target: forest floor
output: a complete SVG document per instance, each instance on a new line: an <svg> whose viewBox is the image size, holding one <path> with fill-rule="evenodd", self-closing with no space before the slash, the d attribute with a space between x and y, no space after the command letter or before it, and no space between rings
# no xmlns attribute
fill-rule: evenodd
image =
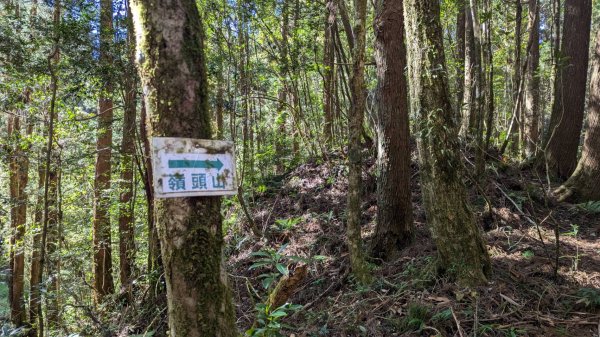
<svg viewBox="0 0 600 337"><path fill-rule="evenodd" d="M265 183L252 201L251 213L256 225L266 235L262 241L252 238L244 215L238 215L238 231L229 233L226 238L230 281L234 290L234 301L238 307L238 326L247 330L254 324L257 313L254 307L268 296L260 280L271 274L275 279L280 276L274 264L256 268L250 267L266 255L293 269L300 264L293 257L321 257L308 263L308 274L294 288L294 293L287 301L304 307L276 321L291 325L285 332L290 336L502 336L600 336L600 220L598 203L582 205L563 204L548 205L543 192L549 188L545 178L530 170L521 169L499 162L488 168L488 180L481 185L469 184L470 198L485 237L493 265L493 273L487 286L470 289L461 288L435 271L436 250L426 226L425 213L421 201L418 168L413 159L412 194L414 218L417 229L416 241L393 262L370 261L375 279L370 286L358 286L350 275L344 225L347 184L345 163L340 156L331 155L327 163L305 163L278 180ZM365 153L363 208L363 236L367 248L374 230L376 210L375 159ZM560 244L556 245L557 231Z"/></svg>

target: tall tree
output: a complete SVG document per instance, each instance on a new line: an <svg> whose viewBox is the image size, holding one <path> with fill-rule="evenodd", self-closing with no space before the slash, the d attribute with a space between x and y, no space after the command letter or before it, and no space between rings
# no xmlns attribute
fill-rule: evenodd
<svg viewBox="0 0 600 337"><path fill-rule="evenodd" d="M289 59L288 55L289 41L289 30L290 26L289 21L289 6L288 1L283 1L281 11L282 16L281 27L281 38L279 50L279 82L277 116L277 126L279 134L276 138L276 155L280 159L277 164L277 173L280 174L284 172L285 167L283 158L286 156L286 122L289 114L288 111L289 104L288 103L288 88L287 77L289 70Z"/></svg>
<svg viewBox="0 0 600 337"><path fill-rule="evenodd" d="M203 29L196 1L192 0L133 0L132 9L136 30L137 51L144 57L139 59L139 71L144 90L151 137L181 137L210 139L212 135L208 102ZM171 336L188 336L192 337L209 336L226 337L237 336L233 307L222 262L222 220L220 212L221 201L220 197L188 197L188 198L155 199L155 217L160 239L167 291L169 327Z"/></svg>
<svg viewBox="0 0 600 337"><path fill-rule="evenodd" d="M522 0L514 0L515 4L515 13L514 54L513 66L512 87L512 98L513 112L511 124L508 137L512 140L511 145L511 150L516 153L519 148L519 140L520 132L522 129L522 103L520 93L522 86L521 66L522 62L522 31L523 11Z"/></svg>
<svg viewBox="0 0 600 337"><path fill-rule="evenodd" d="M43 194L38 192L34 217L33 240L30 267L30 295L29 304L30 322L32 325L32 331L30 331L30 337L38 337L37 333L38 317L41 316L41 293L42 271L40 267L40 251L42 231L43 221L43 202L44 204ZM38 191L43 191L45 179L45 168L43 164L43 156L40 154L38 168Z"/></svg>
<svg viewBox="0 0 600 337"><path fill-rule="evenodd" d="M377 224L373 241L373 252L375 256L385 259L395 258L399 251L412 241L414 235L410 183L410 163L408 93L404 70L406 66L406 50L404 40L403 0L380 0L377 4L377 14L374 22L376 58L378 83L377 90L377 106L376 121L378 157L377 164L378 170L377 187L378 209Z"/></svg>
<svg viewBox="0 0 600 337"><path fill-rule="evenodd" d="M470 4L462 2L465 13L465 21L464 38L465 42L464 53L464 75L463 96L461 112L461 120L460 133L462 137L466 137L471 134L470 131L474 125L474 118L476 115L476 102L477 80L478 58L476 52L474 31L472 18Z"/></svg>
<svg viewBox="0 0 600 337"><path fill-rule="evenodd" d="M112 138L113 106L112 96L113 86L110 70L111 64L111 52L113 35L112 12L112 0L100 0L100 61L102 85L98 105L98 120L96 149L97 155L95 167L94 194L93 242L94 255L94 289L97 302L102 302L105 295L114 293L114 283L112 275L112 260L111 235L109 210L110 204L109 194L111 179L111 160Z"/></svg>
<svg viewBox="0 0 600 337"><path fill-rule="evenodd" d="M126 75L123 80L124 96L124 113L122 138L120 151L121 157L121 163L119 219L118 227L119 229L119 251L120 277L121 287L130 295L130 289L132 280L133 264L135 257L135 243L133 217L133 208L134 204L132 200L134 184L133 183L133 157L135 149L136 118L137 98L137 85L135 68L134 64L135 60L135 39L133 31L133 22L128 8L129 14L127 20L127 50L129 62L126 66Z"/></svg>
<svg viewBox="0 0 600 337"><path fill-rule="evenodd" d="M560 201L580 202L600 200L600 96L600 29L596 35L596 44L592 59L592 65L588 112L588 127L584 142L582 154L577 167L572 176L559 188L554 192Z"/></svg>
<svg viewBox="0 0 600 337"><path fill-rule="evenodd" d="M28 197L25 190L28 180L29 161L27 151L27 139L23 132L21 124L22 118L20 111L8 117L8 122L7 129L11 142L11 146L9 162L9 192L11 203L10 217L11 221L10 252L10 290L9 288L10 316L11 322L16 326L21 326L26 320L26 315L24 301L24 262L25 252L24 241L27 212ZM26 91L23 95L25 103L29 98L30 93Z"/></svg>
<svg viewBox="0 0 600 337"><path fill-rule="evenodd" d="M323 109L324 119L323 132L326 144L330 144L333 136L334 96L334 71L335 51L334 38L335 30L337 30L336 20L337 10L337 5L335 0L328 0L326 4L325 27L325 31L323 63L324 68L323 73Z"/></svg>
<svg viewBox="0 0 600 337"><path fill-rule="evenodd" d="M361 205L362 179L362 144L361 146L365 104L365 81L364 76L366 32L366 18L367 0L355 0L355 13L354 44L352 62L351 95L351 106L348 115L348 161L349 171L348 175L347 222L346 228L349 247L351 267L353 274L360 283L370 283L370 277L362 245L361 229L362 217Z"/></svg>
<svg viewBox="0 0 600 337"><path fill-rule="evenodd" d="M466 285L485 283L492 267L486 248L468 203L463 180L464 169L459 154L458 130L450 100L443 45L443 36L440 21L440 6L438 0L407 0L405 4L405 13L407 37L412 112L419 113L418 122L418 142L421 179L421 186L427 218L432 235L438 249L439 266L447 272L452 272L459 282Z"/></svg>
<svg viewBox="0 0 600 337"><path fill-rule="evenodd" d="M523 128L524 153L525 157L530 157L535 155L538 144L539 136L539 119L540 81L538 72L539 68L540 49L539 46L539 14L540 12L538 0L529 0L528 27L529 30L527 64L525 76L526 85L525 90L525 99L523 119L524 129Z"/></svg>
<svg viewBox="0 0 600 337"><path fill-rule="evenodd" d="M457 8L456 29L456 62L457 66L456 85L457 107L457 112L462 113L464 95L465 77L465 41L466 43L465 35L466 23L465 0L457 0L456 3Z"/></svg>
<svg viewBox="0 0 600 337"><path fill-rule="evenodd" d="M48 320L51 327L56 323L58 311L56 305L58 301L47 300L53 289L55 294L58 286L55 253L55 241L56 237L53 233L57 223L57 200L56 193L57 189L56 172L57 167L56 163L55 120L57 119L56 108L59 79L57 69L60 58L61 16L61 0L56 0L54 4L52 34L53 45L50 53L47 57L48 70L50 74L50 85L51 97L49 106L48 117L47 141L43 164L43 184L44 191L43 196L43 213L41 231L39 259L39 275L33 271L34 262L32 259L32 267L31 282L32 290L40 294L43 276L45 270L48 279L52 280L49 291L45 295ZM29 333L33 334L37 333L40 337L44 337L44 316L42 312L42 301L33 299L32 303L36 304L37 321L34 329Z"/></svg>
<svg viewBox="0 0 600 337"><path fill-rule="evenodd" d="M31 328L28 336L37 337L37 328L38 318L41 314L41 289L42 271L40 268L40 256L41 234L43 210L43 196L39 191L43 190L44 179L43 154L38 157L38 191L36 198L33 226L31 227L32 239L32 248L31 253L29 282L30 286L29 307L29 313ZM30 23L32 30L32 37L36 37L35 30L35 24L38 20L37 16L38 0L33 0L30 15Z"/></svg>
<svg viewBox="0 0 600 337"><path fill-rule="evenodd" d="M576 168L577 162L577 155L583 122L583 112L585 104L591 23L592 0L566 0L560 54L560 68L556 76L554 86L554 99L549 127L545 136L545 154L546 164L551 174L564 178L568 178Z"/></svg>

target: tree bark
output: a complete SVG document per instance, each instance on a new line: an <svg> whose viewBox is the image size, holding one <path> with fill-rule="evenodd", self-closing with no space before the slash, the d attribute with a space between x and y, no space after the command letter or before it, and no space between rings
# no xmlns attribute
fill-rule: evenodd
<svg viewBox="0 0 600 337"><path fill-rule="evenodd" d="M470 129L473 127L474 123L472 118L475 116L476 104L475 100L477 83L476 78L477 61L475 43L475 39L471 12L469 3L464 5L465 17L465 28L464 32L465 36L465 49L464 53L465 57L464 64L464 84L461 114L460 135L465 139L470 133Z"/></svg>
<svg viewBox="0 0 600 337"><path fill-rule="evenodd" d="M142 98L140 113L140 137L142 141L142 161L140 164L144 169L145 174L143 174L147 206L148 251L147 262L149 274L149 283L152 289L158 290L159 292L164 294L165 289L160 284L159 279L163 272L163 269L160 250L160 246L155 219L154 203L153 172L151 164L151 151L149 134L147 125L150 124L147 115L144 101ZM149 298L154 299L157 291L151 291Z"/></svg>
<svg viewBox="0 0 600 337"><path fill-rule="evenodd" d="M12 144L9 161L9 192L11 203L11 217L10 258L10 296L9 300L10 304L10 318L12 323L19 328L27 319L25 310L24 299L24 257L25 255L23 242L25 233L28 197L25 191L28 180L29 161L26 149L22 147L24 141L21 128L21 117L16 115L10 115L8 121L8 135Z"/></svg>
<svg viewBox="0 0 600 337"><path fill-rule="evenodd" d="M55 155L55 144L54 140L55 134L54 125L56 117L56 106L58 86L59 79L56 68L60 58L60 48L59 44L60 38L61 4L60 0L54 1L53 22L53 30L52 34L53 42L53 51L47 58L48 69L50 74L50 89L51 93L50 106L48 113L48 128L47 141L44 162L43 187L44 185L43 204L43 212L39 264L40 273L43 274L46 268L47 278L51 277L55 260L50 256L53 251L51 246L53 242L53 236L48 234L53 226L50 219L54 217L52 210L57 209L54 194L51 190L52 181L50 177L55 176L55 163L52 162ZM39 313L37 317L37 332L40 337L44 337L44 317L42 314L42 303L38 300L36 311ZM53 310L54 304L58 302L48 301L48 296L46 296L46 303L49 325L53 326L52 314L58 310ZM40 277L38 285L41 286L42 274Z"/></svg>
<svg viewBox="0 0 600 337"><path fill-rule="evenodd" d="M134 202L132 202L133 191L134 185L133 180L134 176L133 172L135 144L137 96L137 83L134 65L135 59L135 40L133 30L133 24L130 13L127 20L128 38L127 44L129 60L130 64L127 65L126 76L123 83L125 92L124 99L124 112L122 138L120 151L121 157L120 198L118 226L119 230L119 249L120 277L121 289L128 294L128 300L131 300L131 289L135 256L135 237L133 212Z"/></svg>
<svg viewBox="0 0 600 337"><path fill-rule="evenodd" d="M281 11L282 19L281 28L281 40L279 48L279 82L277 116L277 124L278 134L275 139L275 150L277 158L279 158L276 168L276 174L282 174L285 169L285 162L284 158L287 157L286 140L287 136L286 127L286 122L289 114L288 111L288 89L287 76L289 71L288 48L289 22L289 18L288 1L283 1Z"/></svg>
<svg viewBox="0 0 600 337"><path fill-rule="evenodd" d="M38 335L37 323L41 313L41 292L42 272L40 264L40 254L43 219L43 194L38 193L37 197L36 206L34 217L32 252L30 266L30 297L29 302L30 322L32 325L29 335L31 337L37 337ZM45 177L45 168L43 162L43 156L40 155L38 169L38 191L42 191L44 187Z"/></svg>
<svg viewBox="0 0 600 337"><path fill-rule="evenodd" d="M516 124L517 128L513 126L507 136L512 140L510 149L511 149L513 153L518 153L520 145L520 138L522 127L522 111L519 93L522 79L521 75L522 33L522 0L515 0L515 37L514 48L515 46L514 56L512 86L512 101L515 108L512 110L516 113L513 114L511 123Z"/></svg>
<svg viewBox="0 0 600 337"><path fill-rule="evenodd" d="M540 80L538 75L540 54L539 41L539 5L538 0L529 0L529 11L528 18L529 40L527 45L529 46L527 60L528 64L526 68L525 79L526 83L525 94L524 116L523 120L524 126L524 156L528 158L536 155L539 138L539 114Z"/></svg>
<svg viewBox="0 0 600 337"><path fill-rule="evenodd" d="M377 89L377 105L376 122L378 153L377 166L378 170L377 189L378 213L372 252L375 257L387 260L397 257L400 250L408 245L414 237L410 183L410 163L408 94L404 70L406 66L406 50L404 42L404 17L402 0L380 0L377 5L377 13L374 25L378 84Z"/></svg>
<svg viewBox="0 0 600 337"><path fill-rule="evenodd" d="M494 82L494 70L492 40L492 26L493 22L492 15L492 5L491 0L484 0L484 9L487 17L485 25L482 50L483 58L485 62L485 99L486 125L484 147L480 153L482 156L481 160L483 160L483 154L489 151L491 139L495 129L494 120L495 113Z"/></svg>
<svg viewBox="0 0 600 337"><path fill-rule="evenodd" d="M96 151L97 155L95 166L94 195L93 242L94 256L94 282L95 300L99 303L103 302L105 296L114 293L114 284L112 274L112 258L111 239L110 218L109 214L110 200L109 194L111 178L111 156L113 109L112 94L113 86L110 71L111 58L110 53L112 42L112 0L100 0L100 63L102 70L102 86L98 106L98 121Z"/></svg>
<svg viewBox="0 0 600 337"><path fill-rule="evenodd" d="M573 172L577 165L577 155L583 122L583 112L585 104L585 100L589 53L589 46L591 23L592 0L566 0L563 27L563 37L561 43L561 53L560 68L555 79L554 88L555 99L553 104L549 127L545 137L545 155L547 166L551 174L563 178L568 178Z"/></svg>
<svg viewBox="0 0 600 337"><path fill-rule="evenodd" d="M456 278L460 284L473 285L485 283L491 270L491 265L485 245L475 221L473 213L468 205L466 192L463 181L464 170L459 154L458 129L452 108L448 89L439 4L438 0L406 0L405 13L407 37L412 112L419 113L418 124L419 135L418 142L420 164L421 186L428 223L438 250L440 268Z"/></svg>
<svg viewBox="0 0 600 337"><path fill-rule="evenodd" d="M334 103L333 105L334 91L334 64L335 56L334 35L337 28L336 22L337 10L337 6L335 0L329 0L326 5L325 29L324 50L324 59L323 63L324 67L323 76L323 110L324 118L323 133L326 144L331 144L333 135Z"/></svg>
<svg viewBox="0 0 600 337"><path fill-rule="evenodd" d="M140 77L143 83L150 124L150 137L181 137L210 139L212 135L208 106L207 79L203 46L204 36L199 12L195 0L133 0L132 8L136 31L138 50L143 56L138 59ZM170 335L194 337L207 336L224 337L237 336L233 307L222 262L222 221L220 211L221 199L217 197L160 198L155 200L156 219L165 271Z"/></svg>
<svg viewBox="0 0 600 337"><path fill-rule="evenodd" d="M577 167L572 176L559 188L554 192L560 201L578 202L595 201L600 200L600 29L596 35L596 44L592 59L592 67L590 85L590 93L588 111L588 128L585 137L582 154Z"/></svg>
<svg viewBox="0 0 600 337"><path fill-rule="evenodd" d="M54 148L52 152L52 160L50 165L50 169L47 173L48 195L47 231L46 249L47 255L46 274L48 286L47 287L50 296L46 296L46 316L49 331L54 329L59 326L60 320L60 302L59 297L60 281L60 245L61 243L59 225L59 200L58 196L59 184L59 158L58 149Z"/></svg>
<svg viewBox="0 0 600 337"><path fill-rule="evenodd" d="M465 35L466 29L465 0L456 0L457 7L456 32L456 60L457 68L456 85L457 107L459 114L462 112L465 86L465 59L466 55L465 50L465 41L466 43Z"/></svg>
<svg viewBox="0 0 600 337"><path fill-rule="evenodd" d="M354 42L351 87L351 106L348 116L348 161L349 171L348 175L347 222L346 229L350 255L350 261L353 274L359 283L365 284L370 283L371 277L366 263L363 249L361 233L362 215L361 207L362 181L362 157L361 134L363 127L365 104L365 91L364 74L366 31L366 16L367 0L355 0L355 17Z"/></svg>

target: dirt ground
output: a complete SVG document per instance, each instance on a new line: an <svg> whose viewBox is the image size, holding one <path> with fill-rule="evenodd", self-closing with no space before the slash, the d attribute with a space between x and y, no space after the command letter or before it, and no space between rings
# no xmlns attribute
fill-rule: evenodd
<svg viewBox="0 0 600 337"><path fill-rule="evenodd" d="M282 256L321 257L308 262L308 275L297 285L288 301L304 307L280 319L286 324L285 335L302 336L600 336L600 222L600 203L582 205L554 204L545 197L546 192L557 186L530 169L522 169L498 161L489 169L487 181L476 183L473 178L467 182L473 207L487 242L493 265L493 273L487 286L470 289L461 288L435 271L436 250L426 226L425 213L421 203L418 168L413 160L412 198L417 235L413 245L405 249L399 258L391 263L370 260L375 280L368 288L357 285L351 277L345 239L346 165L332 153L327 163L305 163L278 180L265 182L251 201L250 213L256 226L265 236L261 239L252 236L247 219L240 210L232 208L225 219L237 219L238 225L226 236L230 281L233 287L239 327L246 329L253 325L256 315L255 304L266 301L267 293L259 280L266 274L278 272L266 267L250 268L259 258L254 252L280 249L285 244ZM363 235L366 250L374 230L376 210L375 160L365 153L363 207ZM281 256L281 261L293 271L301 262ZM471 161L465 158L467 170Z"/></svg>

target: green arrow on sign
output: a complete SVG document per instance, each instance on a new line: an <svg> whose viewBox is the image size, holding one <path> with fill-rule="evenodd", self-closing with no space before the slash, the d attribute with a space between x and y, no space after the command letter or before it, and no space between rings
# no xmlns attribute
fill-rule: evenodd
<svg viewBox="0 0 600 337"><path fill-rule="evenodd" d="M214 169L220 170L224 166L222 162L218 159L214 161L206 160L189 160L183 159L185 160L168 160L168 168L198 168L211 169L216 168Z"/></svg>

